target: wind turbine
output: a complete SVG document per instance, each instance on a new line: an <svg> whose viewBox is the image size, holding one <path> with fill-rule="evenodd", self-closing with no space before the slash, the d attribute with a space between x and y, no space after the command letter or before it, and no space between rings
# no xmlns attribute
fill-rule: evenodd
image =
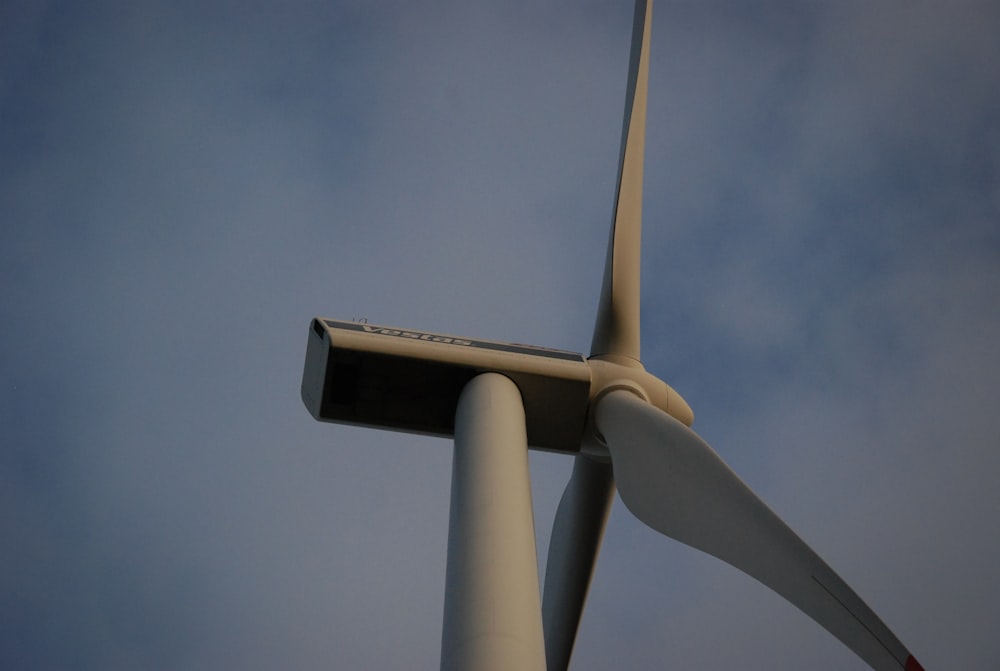
<svg viewBox="0 0 1000 671"><path fill-rule="evenodd" d="M691 428L694 413L678 392L644 369L640 361L639 306L641 200L651 12L651 0L636 0L614 214L590 356L551 349L319 318L310 327L301 397L315 419L455 438L441 663L442 669L567 669L615 489L633 515L657 531L717 557L752 576L801 609L875 669L917 671L922 666L861 598L741 480ZM547 561L544 599L540 599L527 455L528 447L575 455L573 471L556 513Z"/></svg>

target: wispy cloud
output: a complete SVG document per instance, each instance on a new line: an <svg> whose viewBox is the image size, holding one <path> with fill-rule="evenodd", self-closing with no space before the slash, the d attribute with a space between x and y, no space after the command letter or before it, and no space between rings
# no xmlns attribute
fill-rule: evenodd
<svg viewBox="0 0 1000 671"><path fill-rule="evenodd" d="M14 668L435 668L438 663L450 470L448 442L315 424L297 395L308 319L319 314L584 350L589 343L610 214L632 9L603 3L383 4L300 2L276 6L223 4L66 7L24 2L0 19L0 304L7 327L0 336L0 524L11 548L0 565L0 666ZM998 561L995 404L1000 397L1000 272L1000 94L995 10L990 3L851 3L825 7L770 3L760 7L657 4L654 20L644 238L644 360L692 402L700 432L871 604L929 668L990 668L998 599L991 576ZM805 617L739 572L654 534L618 505L614 508L573 668L862 668L849 652ZM532 458L540 554L568 471L566 459L537 453Z"/></svg>

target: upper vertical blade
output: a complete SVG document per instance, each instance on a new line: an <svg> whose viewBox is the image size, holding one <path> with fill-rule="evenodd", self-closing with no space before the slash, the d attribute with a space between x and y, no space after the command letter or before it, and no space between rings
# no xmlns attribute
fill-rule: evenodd
<svg viewBox="0 0 1000 671"><path fill-rule="evenodd" d="M640 303L640 257L642 189L650 33L652 0L636 0L632 40L614 211L599 306L591 348L591 356L608 355L626 356L638 360L640 355L639 313Z"/></svg>

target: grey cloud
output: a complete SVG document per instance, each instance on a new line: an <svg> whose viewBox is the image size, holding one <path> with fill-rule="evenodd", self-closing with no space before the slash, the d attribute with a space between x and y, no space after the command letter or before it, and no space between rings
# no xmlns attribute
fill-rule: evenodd
<svg viewBox="0 0 1000 671"><path fill-rule="evenodd" d="M0 103L0 272L3 315L0 478L2 531L18 548L3 560L2 666L45 668L435 668L440 634L450 455L447 442L315 424L297 399L307 321L318 314L584 350L588 346L611 205L631 10L602 3L439 6L293 3L271 7L141 3L130 8L25 8L29 36L6 46ZM644 322L646 364L689 397L707 440L863 594L930 668L989 668L997 600L990 578L1000 552L989 524L1000 503L994 491L997 311L996 50L989 4L805 7L772 3L760 10L656 4L645 219ZM732 569L653 534L618 505L614 510L573 668L862 668L850 653L787 604ZM568 471L564 458L532 455L540 554Z"/></svg>

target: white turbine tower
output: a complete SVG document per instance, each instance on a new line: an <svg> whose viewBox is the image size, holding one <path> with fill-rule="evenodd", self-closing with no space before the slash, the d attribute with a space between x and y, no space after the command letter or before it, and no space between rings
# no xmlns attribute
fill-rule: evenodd
<svg viewBox="0 0 1000 671"><path fill-rule="evenodd" d="M629 510L653 529L728 562L777 592L829 631L876 670L921 670L914 657L858 595L741 481L721 459L691 428L693 413L678 392L645 370L640 361L639 302L641 201L651 2L636 0L614 215L590 357L564 351L317 318L310 327L301 397L315 419L455 438L441 664L442 669L563 671L568 665L615 487ZM575 455L573 473L557 510L546 568L544 603L540 603L527 453L529 447Z"/></svg>

